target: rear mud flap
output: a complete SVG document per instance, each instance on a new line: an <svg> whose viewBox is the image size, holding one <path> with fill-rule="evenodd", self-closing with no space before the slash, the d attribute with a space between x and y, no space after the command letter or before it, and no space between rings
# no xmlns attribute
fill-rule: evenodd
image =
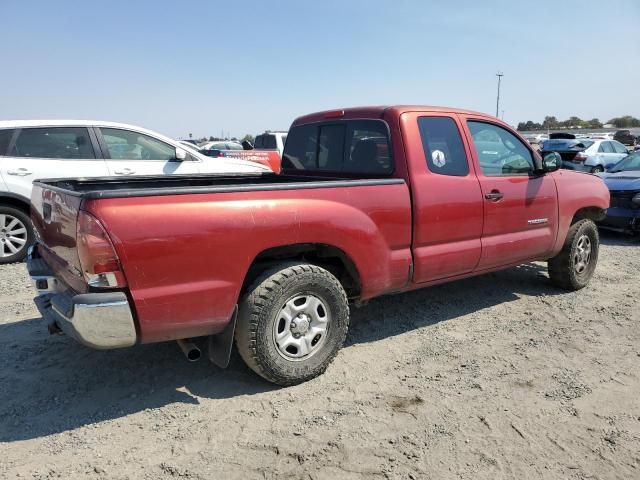
<svg viewBox="0 0 640 480"><path fill-rule="evenodd" d="M208 345L208 353L210 361L217 366L221 368L225 368L229 365L235 330L238 308L236 304L230 321L223 331L216 335L209 336Z"/></svg>

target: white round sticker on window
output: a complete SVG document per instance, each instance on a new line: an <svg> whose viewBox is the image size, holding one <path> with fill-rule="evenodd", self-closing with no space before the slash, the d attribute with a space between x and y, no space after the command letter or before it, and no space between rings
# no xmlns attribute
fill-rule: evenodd
<svg viewBox="0 0 640 480"><path fill-rule="evenodd" d="M446 163L446 159L445 155L442 151L438 150L434 150L432 153L432 160L434 165L440 168L442 168Z"/></svg>

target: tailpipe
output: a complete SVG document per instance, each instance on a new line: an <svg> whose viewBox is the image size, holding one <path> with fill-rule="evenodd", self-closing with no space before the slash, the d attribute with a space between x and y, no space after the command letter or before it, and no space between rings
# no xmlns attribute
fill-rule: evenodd
<svg viewBox="0 0 640 480"><path fill-rule="evenodd" d="M188 361L193 362L198 361L201 357L201 351L191 340L187 339L180 339L176 341L184 354Z"/></svg>

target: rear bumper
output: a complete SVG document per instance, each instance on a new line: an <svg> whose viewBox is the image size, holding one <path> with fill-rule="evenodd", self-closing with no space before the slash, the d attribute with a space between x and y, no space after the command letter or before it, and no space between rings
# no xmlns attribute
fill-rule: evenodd
<svg viewBox="0 0 640 480"><path fill-rule="evenodd" d="M109 349L133 346L138 340L131 308L124 292L112 292L77 294L55 278L44 260L38 256L36 247L30 247L27 259L27 267L39 295L33 300L47 323L54 323L64 332L86 346L97 349Z"/></svg>

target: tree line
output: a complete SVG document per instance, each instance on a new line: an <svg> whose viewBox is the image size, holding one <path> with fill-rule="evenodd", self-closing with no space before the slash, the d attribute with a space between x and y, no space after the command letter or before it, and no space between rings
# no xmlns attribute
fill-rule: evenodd
<svg viewBox="0 0 640 480"><path fill-rule="evenodd" d="M518 122L517 129L523 131L560 129L577 128L596 129L603 128L603 123L597 118L586 120L581 119L573 115L568 120L560 121L554 116L545 116L544 122L540 123L530 121L522 122ZM616 117L605 123L613 125L616 128L625 128L640 127L640 119L628 115L620 117Z"/></svg>

